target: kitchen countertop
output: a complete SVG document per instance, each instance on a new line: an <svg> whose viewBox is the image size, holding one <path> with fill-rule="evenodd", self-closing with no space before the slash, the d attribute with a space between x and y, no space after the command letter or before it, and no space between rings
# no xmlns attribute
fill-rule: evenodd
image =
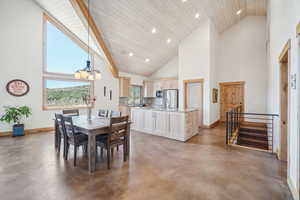
<svg viewBox="0 0 300 200"><path fill-rule="evenodd" d="M132 107L135 109L151 110L154 111L169 112L177 112L184 113L189 112L198 111L198 109L191 109L193 108L189 109L167 109L161 108L145 107Z"/></svg>

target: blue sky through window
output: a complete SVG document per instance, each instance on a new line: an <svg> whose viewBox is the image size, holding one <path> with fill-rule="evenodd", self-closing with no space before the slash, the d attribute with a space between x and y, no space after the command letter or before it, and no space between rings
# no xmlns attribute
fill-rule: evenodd
<svg viewBox="0 0 300 200"><path fill-rule="evenodd" d="M80 47L67 36L49 22L47 22L47 72L65 73L72 74L79 69L85 67L87 58L87 52Z"/></svg>

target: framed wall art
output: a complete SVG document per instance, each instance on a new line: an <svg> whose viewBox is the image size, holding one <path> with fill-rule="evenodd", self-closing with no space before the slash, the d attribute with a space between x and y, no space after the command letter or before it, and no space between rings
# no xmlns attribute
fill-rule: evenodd
<svg viewBox="0 0 300 200"><path fill-rule="evenodd" d="M25 95L29 92L30 88L27 82L24 81L19 79L16 79L9 81L6 86L6 89L9 94L14 95L12 96L20 97Z"/></svg>
<svg viewBox="0 0 300 200"><path fill-rule="evenodd" d="M213 103L217 103L218 101L218 89L217 88L213 88L212 99Z"/></svg>

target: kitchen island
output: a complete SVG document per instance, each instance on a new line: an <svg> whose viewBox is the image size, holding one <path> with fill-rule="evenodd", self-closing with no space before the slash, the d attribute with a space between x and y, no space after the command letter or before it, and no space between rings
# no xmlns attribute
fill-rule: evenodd
<svg viewBox="0 0 300 200"><path fill-rule="evenodd" d="M141 107L139 108L131 108L131 121L133 122L130 129L137 131L150 134L164 137L181 141L186 141L198 133L199 128L198 111L197 109L172 110L157 109L145 107Z"/></svg>

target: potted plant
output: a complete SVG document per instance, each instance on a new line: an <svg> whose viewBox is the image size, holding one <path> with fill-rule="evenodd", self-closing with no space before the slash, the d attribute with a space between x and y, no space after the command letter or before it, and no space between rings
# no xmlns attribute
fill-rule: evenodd
<svg viewBox="0 0 300 200"><path fill-rule="evenodd" d="M0 121L9 123L9 125L12 121L14 123L13 128L13 136L24 136L24 124L21 124L21 119L24 117L28 118L31 114L31 111L29 107L25 106L17 107L13 107L7 106L6 108L5 106L5 111L4 115L0 118Z"/></svg>

